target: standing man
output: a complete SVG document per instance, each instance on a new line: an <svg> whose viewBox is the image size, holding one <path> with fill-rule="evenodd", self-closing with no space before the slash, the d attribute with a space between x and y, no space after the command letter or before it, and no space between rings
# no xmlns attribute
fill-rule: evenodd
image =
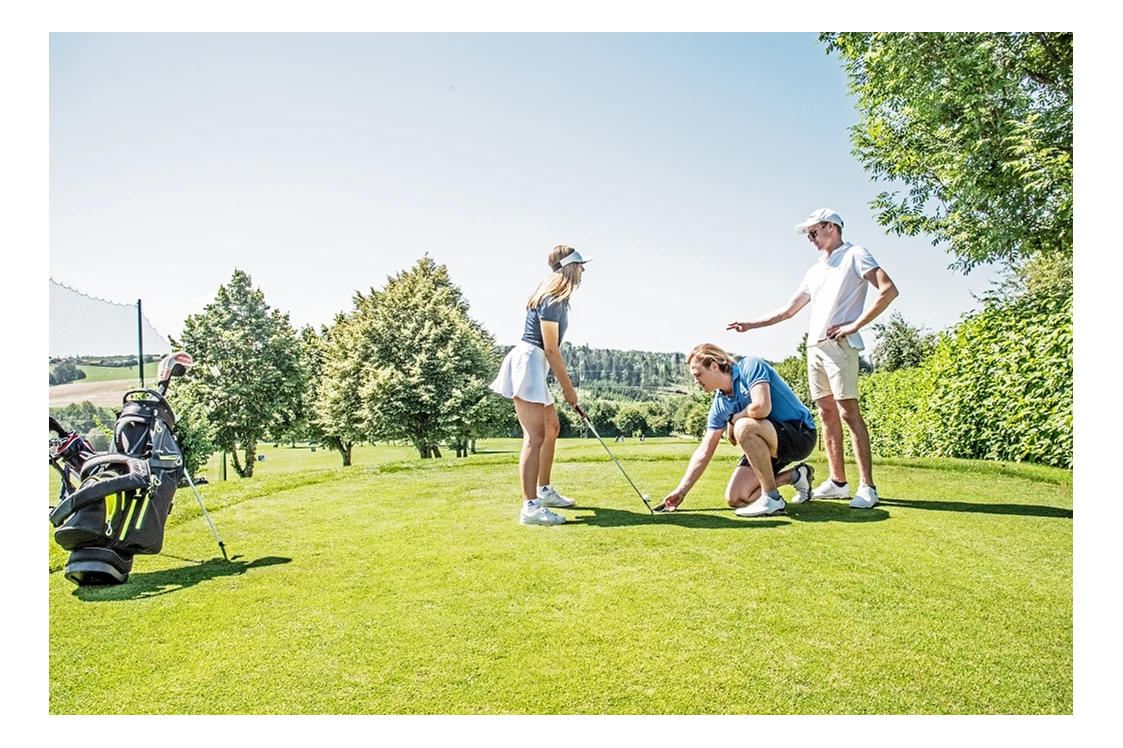
<svg viewBox="0 0 1123 748"><path fill-rule="evenodd" d="M743 454L731 477L726 490L726 500L738 516L753 517L783 513L787 505L777 490L779 485L792 485L797 493L792 503L802 503L810 499L813 469L802 461L813 451L817 439L813 416L775 370L758 356L746 356L737 362L725 351L712 344L702 344L692 349L687 359L691 374L704 391L715 393L707 421L707 430L691 459L678 487L666 496L657 511L674 512L709 464L728 427L730 443L740 446ZM801 461L789 470L782 470L788 463Z"/></svg>
<svg viewBox="0 0 1123 748"><path fill-rule="evenodd" d="M842 240L843 219L833 210L826 208L814 211L809 218L795 227L797 232L805 235L822 253L817 264L807 271L798 289L785 307L757 319L730 323L727 328L740 332L773 325L793 316L810 302L811 306L807 352L811 396L817 403L822 421L830 473L830 477L812 491L812 498L848 499L850 495L843 458L841 421L847 424L856 458L860 481L850 508L872 508L879 500L873 479L869 434L858 404L859 351L865 346L858 331L877 318L899 294L896 286L866 248ZM870 307L864 311L867 285L874 286L876 294Z"/></svg>

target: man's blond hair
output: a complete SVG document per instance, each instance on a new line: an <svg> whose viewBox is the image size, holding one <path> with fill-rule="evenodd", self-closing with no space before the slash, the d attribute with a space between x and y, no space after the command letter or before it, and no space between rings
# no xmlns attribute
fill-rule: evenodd
<svg viewBox="0 0 1123 748"><path fill-rule="evenodd" d="M736 362L731 355L714 344L706 343L697 346L691 350L686 361L688 365L696 359L703 367L710 368L711 364L717 363L720 371L730 374Z"/></svg>

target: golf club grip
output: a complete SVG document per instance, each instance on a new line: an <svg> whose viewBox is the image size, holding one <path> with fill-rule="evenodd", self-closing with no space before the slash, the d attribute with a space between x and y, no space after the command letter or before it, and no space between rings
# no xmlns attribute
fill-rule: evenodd
<svg viewBox="0 0 1123 748"><path fill-rule="evenodd" d="M49 430L53 431L60 437L66 436L67 432L57 420L53 416L49 416Z"/></svg>
<svg viewBox="0 0 1123 748"><path fill-rule="evenodd" d="M575 410L582 419L587 421L588 417L579 405L575 405L574 408Z"/></svg>

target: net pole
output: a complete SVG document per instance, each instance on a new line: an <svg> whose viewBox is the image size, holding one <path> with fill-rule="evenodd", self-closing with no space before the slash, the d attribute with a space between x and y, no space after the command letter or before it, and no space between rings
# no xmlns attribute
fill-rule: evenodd
<svg viewBox="0 0 1123 748"><path fill-rule="evenodd" d="M136 305L137 309L138 350L138 364L140 387L144 389L144 365L143 342L143 325L142 304L139 298Z"/></svg>

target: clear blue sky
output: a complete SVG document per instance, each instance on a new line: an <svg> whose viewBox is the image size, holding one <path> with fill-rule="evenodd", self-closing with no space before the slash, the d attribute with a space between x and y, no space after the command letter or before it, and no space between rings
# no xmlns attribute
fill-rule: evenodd
<svg viewBox="0 0 1123 748"><path fill-rule="evenodd" d="M186 315L200 313L237 267L248 272L271 306L289 314L294 325L322 325L350 308L353 293L379 287L426 253L448 267L479 321L505 345L521 336L524 300L547 270L544 257L553 245L567 242L594 259L573 305L567 341L599 347L680 352L704 341L777 359L793 354L807 326L806 314L766 330L740 334L724 330L728 321L760 315L785 304L818 252L792 228L815 208L832 206L846 221L845 239L867 246L902 290L893 307L914 324L942 330L971 309L994 275L989 269L964 276L947 268L952 257L926 240L887 236L867 206L878 190L851 155L847 128L858 120L841 67L808 33L670 34L56 34L50 36L50 276L86 293L122 303L142 298L146 314L164 335L178 335Z"/></svg>

